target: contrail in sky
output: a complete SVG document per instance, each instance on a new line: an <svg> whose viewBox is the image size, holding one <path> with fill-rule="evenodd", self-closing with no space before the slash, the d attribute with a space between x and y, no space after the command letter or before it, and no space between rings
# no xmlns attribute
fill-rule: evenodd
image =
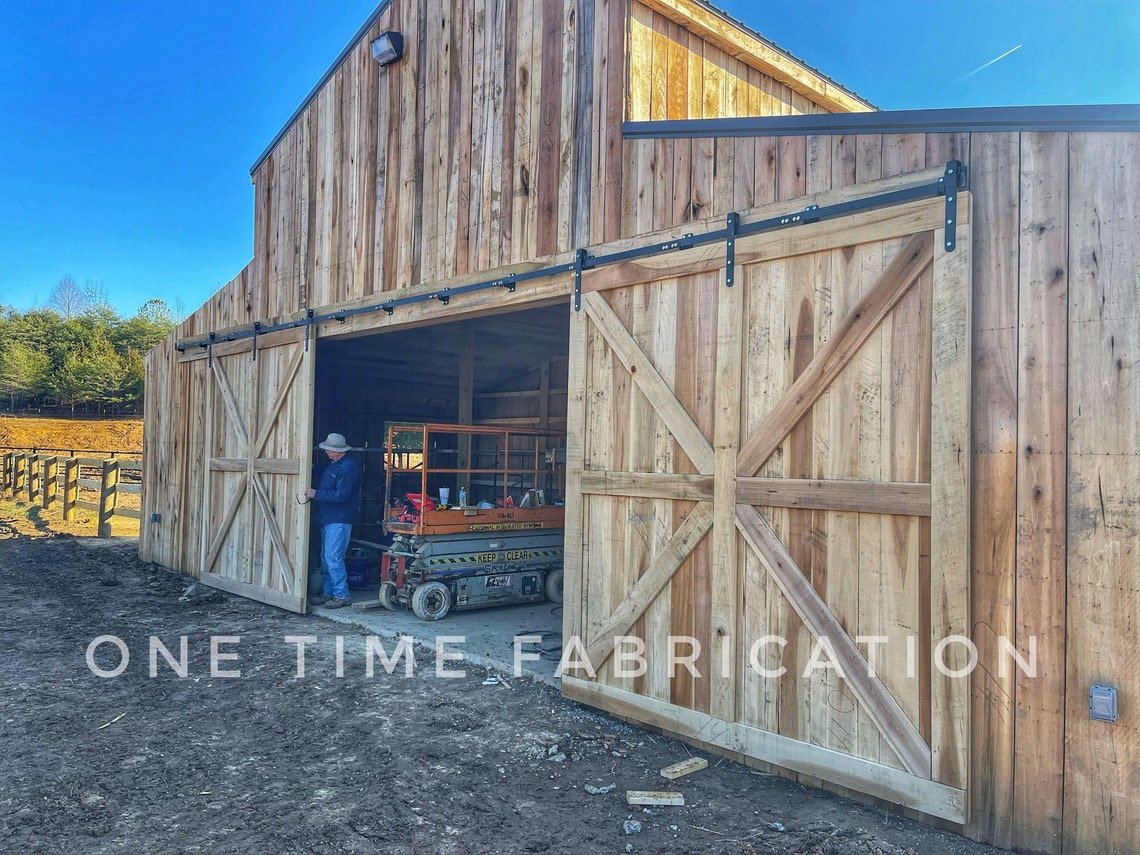
<svg viewBox="0 0 1140 855"><path fill-rule="evenodd" d="M968 73L958 80L959 82L967 79L1007 57L1022 48L1023 44L1019 44Z"/></svg>

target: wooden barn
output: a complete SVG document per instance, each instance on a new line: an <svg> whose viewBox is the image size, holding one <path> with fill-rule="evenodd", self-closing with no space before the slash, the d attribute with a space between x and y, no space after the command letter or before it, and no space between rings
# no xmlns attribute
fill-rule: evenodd
<svg viewBox="0 0 1140 855"><path fill-rule="evenodd" d="M146 358L145 496L140 555L229 591L303 612L309 559L309 509L294 498L308 482L316 436L340 429L356 444L382 444L382 425L397 418L566 429L565 637L578 636L597 669L563 677L565 695L811 785L890 805L978 840L1033 853L1140 852L1140 670L1136 669L1140 566L1140 114L1132 107L883 112L699 0L393 0L383 2L254 166L254 259ZM626 677L615 668L614 636L644 638L646 671ZM371 47L386 32L402 36L402 56L381 66ZM679 636L695 668L669 666Z"/></svg>

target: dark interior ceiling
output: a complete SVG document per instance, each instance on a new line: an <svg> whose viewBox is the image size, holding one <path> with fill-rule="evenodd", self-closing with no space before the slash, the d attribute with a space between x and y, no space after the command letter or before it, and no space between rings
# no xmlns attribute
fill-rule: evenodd
<svg viewBox="0 0 1140 855"><path fill-rule="evenodd" d="M544 360L567 355L569 328L567 306L560 305L465 321L383 333L348 339L326 339L320 343L318 351L318 371L322 374L329 372L341 377L380 382L390 389L403 386L424 391L457 394L463 340L463 325L471 327L474 346L474 384L476 392L496 391L525 374Z"/></svg>

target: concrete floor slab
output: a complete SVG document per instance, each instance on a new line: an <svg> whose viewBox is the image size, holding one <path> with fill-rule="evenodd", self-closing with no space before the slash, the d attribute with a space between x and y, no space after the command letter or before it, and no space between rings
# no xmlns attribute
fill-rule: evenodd
<svg viewBox="0 0 1140 855"><path fill-rule="evenodd" d="M522 661L523 676L560 688L560 682L555 675L562 644L562 607L545 601L532 604L454 612L441 621L423 622L408 610L393 612L381 608L367 609L352 607L330 610L320 606L309 606L309 613L343 624L357 626L382 638L396 638L408 634L417 643L434 649L437 636L465 636L463 644L448 642L447 646L475 665L503 672L509 681L514 667L514 638L521 635L543 635L541 647L558 651L537 661ZM352 592L354 606L375 601L375 591L359 590ZM523 645L523 652L534 652L534 645Z"/></svg>

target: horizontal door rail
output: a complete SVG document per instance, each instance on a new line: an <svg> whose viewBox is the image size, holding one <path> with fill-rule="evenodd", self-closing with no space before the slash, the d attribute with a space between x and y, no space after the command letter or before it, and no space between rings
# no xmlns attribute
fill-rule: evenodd
<svg viewBox="0 0 1140 855"><path fill-rule="evenodd" d="M512 294L520 283L572 273L574 277L574 310L581 310L582 272L596 268L709 244L724 243L728 269L726 285L733 286L732 265L735 241L741 237L792 228L872 210L900 205L917 199L941 197L947 198L947 219L954 222L958 190L967 187L966 169L960 161L949 161L942 176L934 180L877 194L821 206L816 205L751 223L740 223L740 213L729 213L724 227L651 244L607 253L593 254L584 248L575 251L573 261L522 271L484 280L337 310L319 312L309 307L301 318L271 324L260 321L222 333L212 331L203 337L183 340L174 346L179 353L201 349L209 350L215 345L247 339L251 340L251 353L256 359L257 337L281 331L304 329L307 336L314 324L336 322L343 323L352 317L383 312L391 315L401 307L435 301L447 306L456 297L501 288ZM951 241L944 249L951 251L955 248Z"/></svg>

